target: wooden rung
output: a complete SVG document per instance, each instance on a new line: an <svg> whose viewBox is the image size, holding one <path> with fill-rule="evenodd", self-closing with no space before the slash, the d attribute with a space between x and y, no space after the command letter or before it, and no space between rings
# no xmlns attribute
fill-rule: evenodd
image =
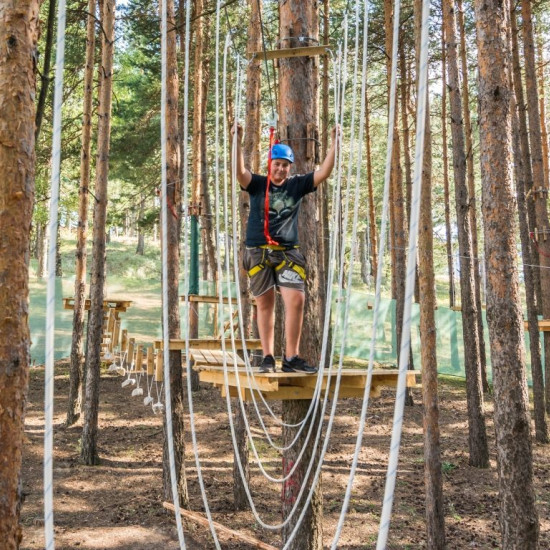
<svg viewBox="0 0 550 550"><path fill-rule="evenodd" d="M254 548L257 548L261 550L277 550L277 548L245 534L229 528L217 522L213 521L213 525L215 526L216 530L231 538L235 538L241 540ZM180 508L180 514L184 517L192 520L204 526L209 526L209 520L199 514L183 508ZM174 514L175 510L174 505L168 502L163 502L163 507L173 512Z"/></svg>
<svg viewBox="0 0 550 550"><path fill-rule="evenodd" d="M546 319L539 319L538 322L539 331L544 332L550 331L550 320ZM529 323L528 321L524 321L524 326L527 331L529 328Z"/></svg>
<svg viewBox="0 0 550 550"><path fill-rule="evenodd" d="M155 366L154 359L154 350L152 346L148 346L147 349L147 375L151 377L154 373L154 364Z"/></svg>
<svg viewBox="0 0 550 550"><path fill-rule="evenodd" d="M267 52L259 51L253 52L248 54L248 60L257 59L265 59L270 60L284 58L304 57L305 56L309 57L326 55L329 53L330 49L328 45L321 45L317 46L313 46L281 49L266 51Z"/></svg>
<svg viewBox="0 0 550 550"><path fill-rule="evenodd" d="M155 369L155 379L158 383L163 381L163 353L159 351L156 356Z"/></svg>

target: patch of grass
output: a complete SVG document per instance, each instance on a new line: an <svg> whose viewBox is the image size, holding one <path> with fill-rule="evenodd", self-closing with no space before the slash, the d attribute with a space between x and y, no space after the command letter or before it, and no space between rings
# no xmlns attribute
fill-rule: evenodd
<svg viewBox="0 0 550 550"><path fill-rule="evenodd" d="M458 466L450 462L443 461L441 464L442 472L445 476L449 474L458 467Z"/></svg>

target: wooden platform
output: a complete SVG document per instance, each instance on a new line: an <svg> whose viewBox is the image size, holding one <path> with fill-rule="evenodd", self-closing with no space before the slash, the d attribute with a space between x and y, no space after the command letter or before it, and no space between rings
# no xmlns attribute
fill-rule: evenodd
<svg viewBox="0 0 550 550"><path fill-rule="evenodd" d="M282 372L268 373L259 373L256 369L253 376L248 377L244 368L239 368L237 375L232 364L227 370L230 397L238 397L237 377L238 377L243 399L252 402L251 389L255 388L261 391L266 400L312 399L318 376L323 376L321 397L328 391L331 398L334 394L334 388L336 381L336 368L331 373L330 385L327 389L328 375L327 371L323 371L316 375L301 373L286 373ZM367 380L367 374L366 370L350 369L344 369L342 372L338 398L362 398ZM375 397L379 396L383 387L396 387L398 374L397 369L378 369L373 371L370 396ZM223 367L204 364L196 364L194 368L199 372L200 381L210 383L221 390L222 396L226 396ZM407 387L417 387L416 375L420 375L420 371L407 371Z"/></svg>
<svg viewBox="0 0 550 550"><path fill-rule="evenodd" d="M112 307L117 313L121 312L125 312L131 305L133 301L127 300L105 298L103 301L103 309L107 310ZM63 300L63 309L74 310L74 297L64 297ZM85 310L89 310L91 305L91 301L89 298L85 300Z"/></svg>

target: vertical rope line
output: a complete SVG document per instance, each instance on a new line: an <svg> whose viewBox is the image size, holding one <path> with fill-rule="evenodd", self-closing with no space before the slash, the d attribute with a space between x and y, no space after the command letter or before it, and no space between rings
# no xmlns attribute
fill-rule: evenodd
<svg viewBox="0 0 550 550"><path fill-rule="evenodd" d="M56 53L56 70L55 77L52 158L50 217L48 230L49 236L48 267L45 350L46 357L45 372L45 417L43 478L44 476L44 516L45 546L46 550L54 550L55 544L53 506L53 417L54 395L54 364L55 298L55 285L59 192L60 182L61 148L62 109L63 95L63 78L65 51L66 0L60 0L58 7Z"/></svg>
<svg viewBox="0 0 550 550"><path fill-rule="evenodd" d="M349 505L352 487L358 462L366 420L372 378L373 362L370 360L367 376L367 381L364 393L358 433L355 450L345 495L336 531L332 542L331 549L336 550ZM361 98L361 108L360 121L364 121L366 108L365 94L367 75L367 57L368 35L368 1L365 0L364 4L363 19L363 48L362 71ZM357 196L360 176L360 167L363 138L363 125L361 124L359 132L359 143L358 162L356 176L356 194ZM358 212L356 207L354 211L354 229L356 229ZM349 304L346 308L346 316L349 309ZM351 278L348 286L351 287ZM345 324L347 327L347 318Z"/></svg>
<svg viewBox="0 0 550 550"><path fill-rule="evenodd" d="M419 84L418 89L416 121L417 125L415 159L411 207L411 215L407 267L402 337L400 350L399 369L392 435L386 480L386 484L377 545L377 550L385 550L388 536L398 463L398 459L403 420L403 414L406 390L406 373L409 362L409 352L411 337L411 313L415 282L415 275L422 178L422 172L425 130L428 77L428 45L429 13L430 9L429 0L423 0L419 73L418 78Z"/></svg>
<svg viewBox="0 0 550 550"><path fill-rule="evenodd" d="M175 513L179 544L181 549L186 548L180 511L175 462L173 434L171 396L169 351L169 333L168 326L169 322L168 307L168 285L167 264L168 260L167 185L167 158L166 143L167 139L166 118L167 88L167 4L165 0L160 2L161 16L161 158L161 184L162 246L162 303L163 333L164 375L166 434L168 447L172 497Z"/></svg>

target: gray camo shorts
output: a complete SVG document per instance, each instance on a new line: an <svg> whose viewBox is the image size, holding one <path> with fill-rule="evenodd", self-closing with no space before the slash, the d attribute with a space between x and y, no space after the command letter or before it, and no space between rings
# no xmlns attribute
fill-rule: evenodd
<svg viewBox="0 0 550 550"><path fill-rule="evenodd" d="M302 253L296 247L288 250L272 250L265 248L255 247L245 248L243 266L249 274L251 292L255 297L260 296L269 290L274 287L292 288L304 292L305 290L305 278L306 274L305 259ZM250 272L254 267L264 265L264 267L251 274ZM286 264L278 270L274 269L286 260ZM296 265L298 269L293 268L288 265L291 263Z"/></svg>

